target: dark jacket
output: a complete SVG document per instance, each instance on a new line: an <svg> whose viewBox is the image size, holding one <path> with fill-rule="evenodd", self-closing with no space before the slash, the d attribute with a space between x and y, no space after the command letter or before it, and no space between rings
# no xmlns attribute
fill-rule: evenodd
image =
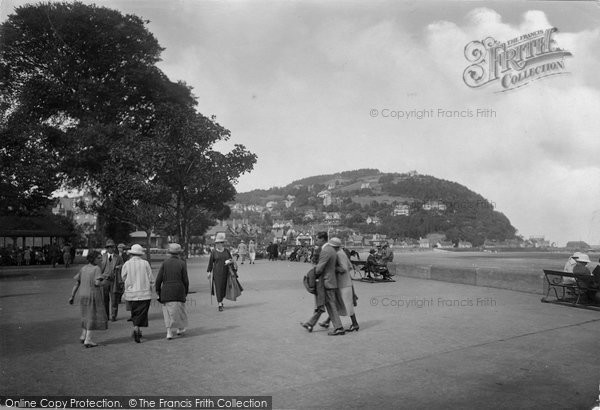
<svg viewBox="0 0 600 410"><path fill-rule="evenodd" d="M159 296L161 303L174 302L172 301L185 302L189 287L189 282L186 263L173 254L170 258L164 261L159 270L156 282L156 291Z"/></svg>

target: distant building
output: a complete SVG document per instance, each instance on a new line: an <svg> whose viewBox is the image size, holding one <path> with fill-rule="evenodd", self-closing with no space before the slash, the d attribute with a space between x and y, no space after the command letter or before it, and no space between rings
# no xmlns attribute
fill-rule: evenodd
<svg viewBox="0 0 600 410"><path fill-rule="evenodd" d="M529 240L533 245L533 247L538 248L545 248L550 247L550 242L546 240L544 236L530 236Z"/></svg>
<svg viewBox="0 0 600 410"><path fill-rule="evenodd" d="M370 182L364 182L366 183L362 183L360 189L370 189L371 187Z"/></svg>
<svg viewBox="0 0 600 410"><path fill-rule="evenodd" d="M324 222L330 225L339 225L341 222L341 216L339 212L324 212Z"/></svg>
<svg viewBox="0 0 600 410"><path fill-rule="evenodd" d="M277 201L270 201L266 203L266 208L270 211L272 211L275 206L277 205Z"/></svg>
<svg viewBox="0 0 600 410"><path fill-rule="evenodd" d="M420 238L419 241L419 247L422 248L430 248L430 243L428 239L426 238Z"/></svg>
<svg viewBox="0 0 600 410"><path fill-rule="evenodd" d="M583 241L571 241L567 242L566 247L568 249L578 250L583 251L591 249L590 245Z"/></svg>
<svg viewBox="0 0 600 410"><path fill-rule="evenodd" d="M328 206L332 204L332 195L330 191L328 190L323 190L317 194L317 198L318 197L323 199L323 204L324 206Z"/></svg>
<svg viewBox="0 0 600 410"><path fill-rule="evenodd" d="M75 223L82 226L87 224L91 231L96 230L97 216L94 214L87 213L79 208L78 203L83 202L86 206L91 204L94 198L90 195L81 195L83 196L69 197L65 196L57 199L56 206L52 208L52 213L56 215L61 215L73 219Z"/></svg>
<svg viewBox="0 0 600 410"><path fill-rule="evenodd" d="M447 208L445 204L444 204L440 201L428 201L428 202L422 205L422 209L428 211L434 210L441 211L445 211Z"/></svg>
<svg viewBox="0 0 600 410"><path fill-rule="evenodd" d="M409 205L401 204L396 206L392 212L392 216L409 216L410 214L410 209Z"/></svg>

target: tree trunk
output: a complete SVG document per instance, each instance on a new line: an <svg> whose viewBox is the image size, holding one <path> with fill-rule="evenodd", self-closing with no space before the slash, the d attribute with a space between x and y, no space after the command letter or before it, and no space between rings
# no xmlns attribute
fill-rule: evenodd
<svg viewBox="0 0 600 410"><path fill-rule="evenodd" d="M151 237L152 231L147 231L149 230L145 231L147 236L147 240L146 253L147 260L151 265L151 255L150 251L151 243Z"/></svg>

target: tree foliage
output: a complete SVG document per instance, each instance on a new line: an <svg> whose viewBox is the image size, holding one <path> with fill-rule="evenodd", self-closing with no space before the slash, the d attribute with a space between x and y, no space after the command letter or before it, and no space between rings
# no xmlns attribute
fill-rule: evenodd
<svg viewBox="0 0 600 410"><path fill-rule="evenodd" d="M230 139L230 132L215 121L196 112L196 99L185 84L172 82L154 65L159 61L162 48L139 17L96 6L89 6L74 2L22 6L2 24L3 47L0 53L0 133L3 138L1 148L3 192L1 204L6 211L10 201L21 203L27 194L42 203L61 185L89 190L98 198L95 208L109 220L127 223L146 231L165 229L187 243L191 234L202 233L216 214L229 212L224 203L235 196L234 184L239 176L252 169L257 157L239 144L225 154L212 149L216 143ZM29 161L23 161L25 152L30 152Z"/></svg>

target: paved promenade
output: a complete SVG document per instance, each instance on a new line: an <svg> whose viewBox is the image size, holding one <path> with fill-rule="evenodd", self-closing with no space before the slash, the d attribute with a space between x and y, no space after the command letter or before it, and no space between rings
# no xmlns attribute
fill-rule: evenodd
<svg viewBox="0 0 600 410"><path fill-rule="evenodd" d="M150 312L150 327L144 330L145 341L138 345L131 340L131 328L123 305L117 322L109 324L109 331L98 332L99 348L85 349L79 342L79 308L67 303L77 268L0 269L0 394L113 396L120 395L273 395L273 408L561 408L590 409L598 397L600 381L600 312L540 303L540 295L403 277L394 283L354 283L359 298L357 312L361 331L332 338L320 327L310 334L298 324L310 317L314 299L302 287L301 278L310 265L301 263L257 261L256 265L240 265L240 280L245 289L238 302L226 302L224 312L218 312L215 301L211 304L204 257L189 261L191 288L188 303L190 329L184 337L167 341L160 306L153 302Z"/></svg>

